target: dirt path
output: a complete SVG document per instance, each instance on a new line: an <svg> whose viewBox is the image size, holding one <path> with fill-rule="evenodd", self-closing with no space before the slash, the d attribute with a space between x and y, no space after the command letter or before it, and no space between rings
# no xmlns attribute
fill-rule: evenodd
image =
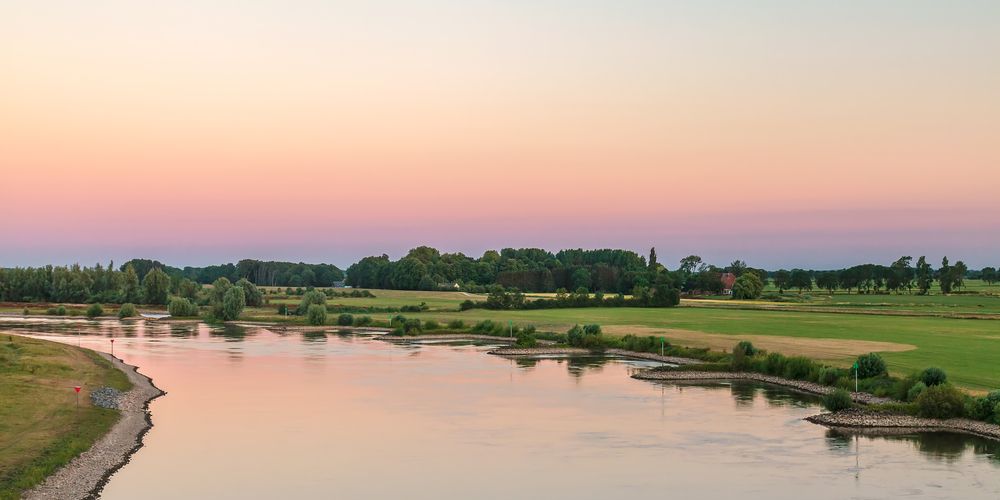
<svg viewBox="0 0 1000 500"><path fill-rule="evenodd" d="M152 384L152 380L136 371L136 367L124 363L104 353L98 353L127 375L134 388L122 395L118 403L122 416L106 435L102 437L89 449L50 476L40 485L24 494L23 499L71 499L96 498L113 473L127 464L131 456L142 447L142 437L153 426L148 409L149 402L165 393Z"/></svg>

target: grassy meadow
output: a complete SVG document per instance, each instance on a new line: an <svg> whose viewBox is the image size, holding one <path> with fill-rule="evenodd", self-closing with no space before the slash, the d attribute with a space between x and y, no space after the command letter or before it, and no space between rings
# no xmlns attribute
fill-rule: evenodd
<svg viewBox="0 0 1000 500"><path fill-rule="evenodd" d="M21 492L37 484L53 471L90 447L94 441L106 433L119 418L118 411L91 406L89 391L106 385L126 391L131 385L126 376L94 352L63 344L4 334L0 339L0 448L0 499L18 499ZM76 407L76 396L73 388L76 384L84 387L79 396L80 406Z"/></svg>

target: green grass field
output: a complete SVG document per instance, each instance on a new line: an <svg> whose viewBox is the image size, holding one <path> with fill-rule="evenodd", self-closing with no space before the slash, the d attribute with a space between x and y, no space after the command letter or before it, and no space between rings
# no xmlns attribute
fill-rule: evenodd
<svg viewBox="0 0 1000 500"><path fill-rule="evenodd" d="M421 313L406 313L406 317L444 321L461 318L468 324L487 319L525 325L532 324L544 331L563 332L575 323L598 323L611 335L637 334L661 335L680 345L728 349L740 339L749 339L765 348L787 354L800 354L844 366L848 366L856 355L872 351L882 352L894 374L906 374L931 366L944 368L955 383L976 391L1000 388L1000 320L982 319L963 319L917 316L920 311L956 307L972 310L989 309L999 299L989 296L961 295L944 296L878 295L865 296L838 294L831 300L857 305L821 310L822 303L797 304L753 302L780 306L779 310L752 310L731 308L726 301L684 301L681 307L662 309L630 308L596 308L523 311L494 311L479 309L457 312L458 305L465 300L483 298L456 292L424 292L372 290L376 298L332 298L327 303L356 306L398 306L426 302L431 310ZM275 315L273 307L246 311L248 315L266 319ZM850 314L853 309L883 310L894 314ZM794 306L818 306L809 311L795 311ZM373 314L378 320L390 314ZM979 302L992 305L979 308Z"/></svg>
<svg viewBox="0 0 1000 500"><path fill-rule="evenodd" d="M39 483L54 470L91 446L93 442L106 433L119 418L118 411L91 406L88 391L106 385L126 391L131 386L125 374L91 351L58 343L6 335L0 339L0 451L0 499L17 499L21 492ZM74 385L81 385L80 406L76 407Z"/></svg>

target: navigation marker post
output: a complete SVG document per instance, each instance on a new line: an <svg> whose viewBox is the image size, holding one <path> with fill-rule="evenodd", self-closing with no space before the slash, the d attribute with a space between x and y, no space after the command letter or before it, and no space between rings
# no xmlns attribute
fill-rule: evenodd
<svg viewBox="0 0 1000 500"><path fill-rule="evenodd" d="M512 320L509 320L509 326L510 334L510 338L513 338L513 327Z"/></svg>
<svg viewBox="0 0 1000 500"><path fill-rule="evenodd" d="M661 356L664 356L665 348L665 337L661 337Z"/></svg>
<svg viewBox="0 0 1000 500"><path fill-rule="evenodd" d="M74 386L74 388L76 395L76 406L79 407L79 397L81 389L81 386Z"/></svg>
<svg viewBox="0 0 1000 500"><path fill-rule="evenodd" d="M856 383L855 392L858 392L858 375L859 365L857 361L853 364L853 368L855 372Z"/></svg>
<svg viewBox="0 0 1000 500"><path fill-rule="evenodd" d="M114 349L113 351L114 345L114 338L110 339L111 347L111 356L114 357Z"/></svg>

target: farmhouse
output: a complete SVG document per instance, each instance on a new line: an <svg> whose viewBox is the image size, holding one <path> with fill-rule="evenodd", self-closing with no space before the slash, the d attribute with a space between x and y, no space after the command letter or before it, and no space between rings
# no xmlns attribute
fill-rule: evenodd
<svg viewBox="0 0 1000 500"><path fill-rule="evenodd" d="M720 280L722 284L723 292L724 295L732 295L733 292L732 289L736 280L736 276L732 273L721 273Z"/></svg>

